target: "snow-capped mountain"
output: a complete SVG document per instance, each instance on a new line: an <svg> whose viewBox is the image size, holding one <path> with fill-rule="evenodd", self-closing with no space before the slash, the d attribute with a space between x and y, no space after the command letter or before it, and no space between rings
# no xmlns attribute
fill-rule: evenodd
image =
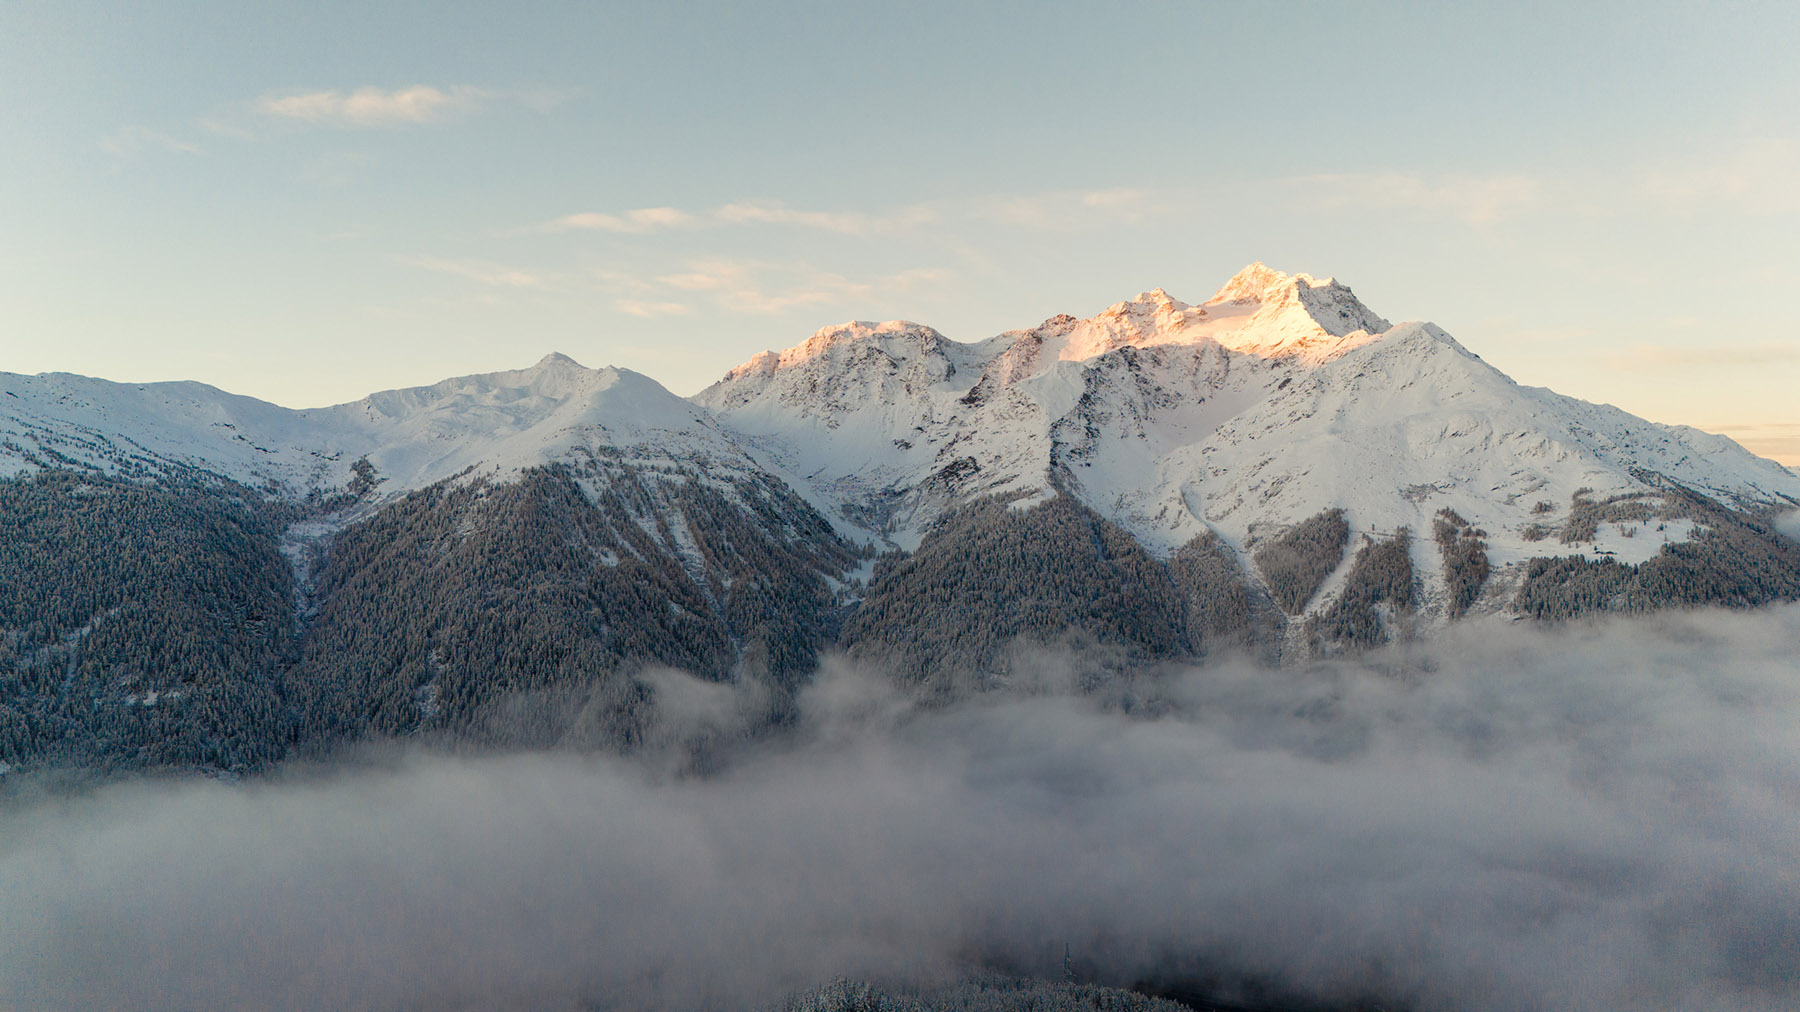
<svg viewBox="0 0 1800 1012"><path fill-rule="evenodd" d="M289 409L191 382L123 384L65 374L30 376L0 373L0 475L67 462L113 471L157 473L172 468L196 468L254 487L273 487L292 493L341 486L351 478L351 464L365 457L383 478L382 499L467 472L504 477L528 467L587 454L597 448L628 449L648 460L701 461L750 473L759 472L707 412L672 394L651 378L620 368L587 369L561 354L551 354L530 368L449 379L429 386L376 393L355 402L311 410Z"/></svg>
<svg viewBox="0 0 1800 1012"><path fill-rule="evenodd" d="M1661 504L1669 481L1735 506L1764 511L1800 503L1800 476L1717 435L1642 421L1615 409L1517 385L1430 323L1390 324L1335 280L1285 274L1253 263L1196 306L1156 288L1085 319L1066 315L968 344L907 321L829 326L790 350L758 354L688 401L628 369L588 369L555 354L528 369L456 378L321 409L291 410L193 383L121 384L61 374L0 376L0 474L76 466L136 477L197 469L287 498L352 486L365 459L375 480L345 523L405 494L453 478L511 480L539 465L622 461L738 494L742 483L795 496L851 541L914 550L945 510L996 493L1029 505L1063 492L1127 531L1159 559L1201 536L1216 535L1257 579L1249 558L1259 543L1326 509L1342 509L1352 529L1380 539L1405 528L1423 536L1445 508L1482 533L1496 570L1551 554L1639 563L1693 535L1697 521ZM1412 546L1427 601L1442 600L1444 575L1426 538ZM1588 510L1608 522L1570 524L1574 512L1624 496L1650 505L1630 510ZM668 547L693 555L675 526ZM1314 608L1332 601L1329 583Z"/></svg>
<svg viewBox="0 0 1800 1012"><path fill-rule="evenodd" d="M835 579L856 563L851 549L787 483L752 460L706 410L625 369L590 370L555 354L528 369L453 379L319 410L293 411L192 383L125 385L64 375L0 376L0 740L0 764L196 766L240 772L263 767L300 748L374 735L446 734L495 744L597 742L620 748L643 740L652 711L639 671L658 664L710 680L755 679L772 707L809 671L836 604Z"/></svg>
<svg viewBox="0 0 1800 1012"><path fill-rule="evenodd" d="M791 530L808 528L814 518L793 516L811 489L753 460L707 410L678 397L647 376L619 368L588 369L560 354L550 354L531 368L453 378L428 386L375 393L354 402L319 409L293 410L193 383L122 384L64 374L28 376L0 373L0 477L73 467L126 478L216 476L288 501L348 489L356 493L354 505L305 519L291 527L282 548L304 570L305 544L329 541L346 525L358 523L410 494L446 482L512 482L545 465L565 465L589 499L611 504L607 527L636 524L655 542L639 550L659 552L703 583L718 563L697 546L685 516L692 499L670 491L698 482L757 520L771 539L792 540Z"/></svg>
<svg viewBox="0 0 1800 1012"><path fill-rule="evenodd" d="M1156 289L1082 319L1067 315L969 344L906 321L830 326L789 351L761 353L691 400L627 369L589 369L554 354L528 369L463 377L316 410L291 410L193 383L122 384L61 374L0 376L0 686L0 764L63 762L256 770L290 752L370 735L450 734L493 743L586 742L633 749L656 733L656 666L757 686L744 695L778 724L825 649L840 649L928 696L1005 684L1017 645L1088 643L1111 671L1242 647L1278 663L1423 633L1466 616L1559 618L1596 610L1800 600L1800 546L1769 522L1800 505L1800 476L1723 438L1518 385L1429 323L1389 324L1340 284L1253 264L1196 307Z"/></svg>
<svg viewBox="0 0 1800 1012"><path fill-rule="evenodd" d="M1343 508L1353 528L1370 533L1429 532L1438 510L1448 508L1487 533L1496 565L1569 552L1635 563L1686 537L1693 523L1656 518L1601 526L1592 536L1553 551L1535 542L1567 515L1574 497L1655 496L1664 478L1733 504L1800 504L1800 476L1723 438L1689 428L1654 424L1611 408L1516 384L1429 323L1389 324L1334 280L1283 274L1258 263L1244 269L1201 306L1186 306L1158 288L1085 319L1063 316L976 343L960 344L915 323L856 323L822 330L796 349L757 356L694 398L849 515L882 521L895 542L910 548L946 504L990 493L1064 489L1162 555L1210 530L1239 551L1326 508ZM1428 590L1439 568L1422 541L1413 547Z"/></svg>

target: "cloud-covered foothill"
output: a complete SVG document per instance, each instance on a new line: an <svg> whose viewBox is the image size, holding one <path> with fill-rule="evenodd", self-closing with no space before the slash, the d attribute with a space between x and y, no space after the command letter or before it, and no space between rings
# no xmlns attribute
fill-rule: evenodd
<svg viewBox="0 0 1800 1012"><path fill-rule="evenodd" d="M416 753L237 784L195 781L114 785L71 798L9 803L0 814L0 1005L37 1008L744 1008L833 976L930 979L976 964L1059 977L1065 943L1084 976L1104 983L1260 980L1303 1008L1353 1000L1417 1009L1789 1009L1800 972L1800 689L1790 661L1800 607L1751 613L1682 613L1553 629L1487 625L1348 661L1279 672L1225 659L1071 696L1056 688L1091 681L1080 655L1037 654L1030 684L920 710L876 671L828 663L787 738L745 745L710 776L672 775L655 750L631 760L555 754L460 758ZM654 688L670 704L654 741L672 749L689 732L716 737L735 713L730 698L663 673Z"/></svg>

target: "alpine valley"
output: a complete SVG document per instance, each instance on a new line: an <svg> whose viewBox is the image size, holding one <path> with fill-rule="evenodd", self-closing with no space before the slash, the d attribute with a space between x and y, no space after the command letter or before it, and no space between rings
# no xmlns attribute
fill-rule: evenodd
<svg viewBox="0 0 1800 1012"><path fill-rule="evenodd" d="M645 744L669 668L711 682L753 687L758 722L778 726L823 658L835 650L873 664L925 699L950 698L1023 680L1033 648L1077 645L1119 680L1146 666L1233 650L1275 667L1426 636L1457 622L1558 621L1589 613L1706 605L1748 607L1800 597L1800 544L1777 531L1780 516L1800 506L1800 476L1723 438L1516 384L1431 323L1389 324L1340 283L1250 265L1199 306L1154 289L1083 320L1068 315L969 344L907 321L829 326L788 351L759 353L689 400L636 373L549 356L527 370L464 377L317 410L292 410L193 383L122 384L64 374L0 375L0 770L57 766L255 771L290 757L366 739L419 735L502 747L550 744L629 750Z"/></svg>

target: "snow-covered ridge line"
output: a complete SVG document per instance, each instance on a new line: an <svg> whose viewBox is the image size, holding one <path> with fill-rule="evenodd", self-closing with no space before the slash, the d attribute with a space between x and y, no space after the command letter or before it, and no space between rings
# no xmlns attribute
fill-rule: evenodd
<svg viewBox="0 0 1800 1012"><path fill-rule="evenodd" d="M897 544L912 545L941 508L977 495L1063 487L1162 554L1209 530L1240 550L1327 507L1342 507L1366 532L1427 531L1438 510L1450 508L1489 531L1501 562L1572 551L1629 561L1653 554L1674 527L1642 532L1614 526L1582 545L1539 544L1579 491L1600 497L1642 493L1648 486L1633 473L1646 471L1742 506L1800 500L1800 478L1723 438L1684 427L1656 425L1611 408L1518 386L1431 323L1389 324L1335 280L1281 273L1259 263L1248 266L1197 307L1155 288L1084 319L1066 315L978 342L962 343L915 323L855 324L823 329L798 348L761 354L694 398L790 473L806 475L820 497L879 524Z"/></svg>
<svg viewBox="0 0 1800 1012"><path fill-rule="evenodd" d="M550 355L531 368L448 379L429 386L380 392L350 403L308 410L290 409L195 383L124 384L63 374L32 376L0 373L0 474L67 462L127 473L185 466L210 471L254 487L273 487L293 494L345 485L355 461L367 458L385 480L382 491L389 497L467 471L502 475L596 448L635 449L651 458L708 458L756 471L708 412L674 395L648 377L621 368L587 369L563 355Z"/></svg>
<svg viewBox="0 0 1800 1012"><path fill-rule="evenodd" d="M1246 267L1201 305L1188 305L1158 287L1085 318L1064 315L976 342L956 341L923 324L858 322L823 328L792 349L759 353L689 401L629 369L588 369L559 354L526 369L459 377L324 408L296 411L193 383L121 384L63 374L0 375L0 474L69 463L131 473L190 466L291 494L346 486L354 463L367 458L381 478L380 499L463 473L506 479L533 465L605 455L697 472L718 485L742 478L782 481L844 532L911 547L942 509L978 495L1066 489L1161 554L1209 530L1239 550L1326 507L1343 507L1361 531L1425 530L1438 509L1450 508L1490 532L1497 559L1521 559L1551 550L1534 541L1583 488L1600 497L1643 492L1645 471L1738 504L1800 503L1800 477L1722 438L1517 385L1429 323L1390 324L1334 279L1282 273L1259 263ZM1657 539L1615 530L1573 549L1630 560L1653 550Z"/></svg>

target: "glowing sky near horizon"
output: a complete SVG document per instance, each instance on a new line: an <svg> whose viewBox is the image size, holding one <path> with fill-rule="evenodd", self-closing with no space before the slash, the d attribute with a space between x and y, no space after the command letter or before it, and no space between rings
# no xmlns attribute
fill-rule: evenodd
<svg viewBox="0 0 1800 1012"><path fill-rule="evenodd" d="M850 319L910 318L970 341L1066 312L1085 316L1152 286L1197 303L1248 261L1339 278L1389 320L1432 319L1518 381L1729 434L1761 453L1800 464L1800 120L1800 6L1784 4L762 4L134 4L13 1L0 16L0 371L71 371L121 380L193 379L288 405L317 405L458 374L529 365L550 351L642 371L686 395L762 349L794 346L819 326Z"/></svg>

